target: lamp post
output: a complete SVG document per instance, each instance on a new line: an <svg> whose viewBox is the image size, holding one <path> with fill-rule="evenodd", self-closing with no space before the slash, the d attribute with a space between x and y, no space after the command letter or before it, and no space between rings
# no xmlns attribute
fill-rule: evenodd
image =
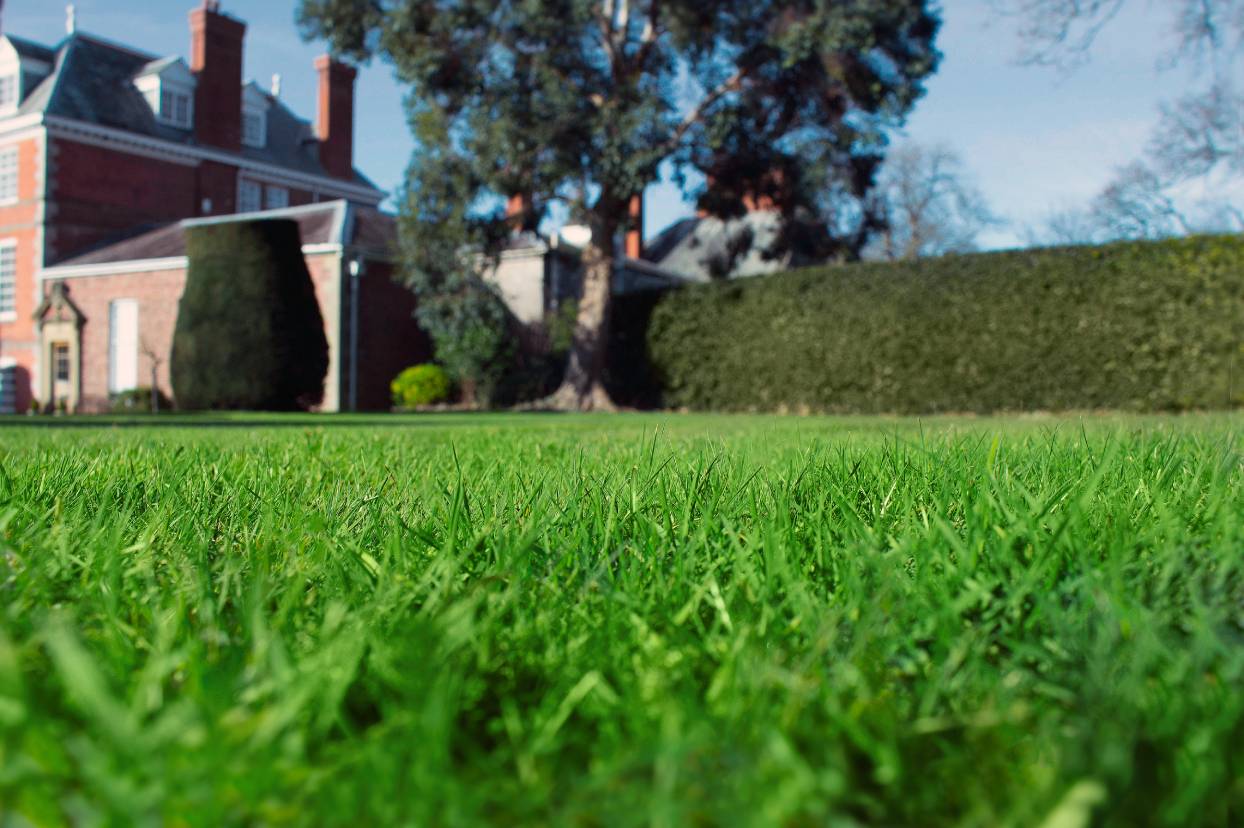
<svg viewBox="0 0 1244 828"><path fill-rule="evenodd" d="M349 366L348 401L349 411L357 411L357 402L358 382L357 378L358 360L359 289L359 281L365 270L365 261L360 257L355 257L349 261L348 269L350 276L350 343Z"/></svg>

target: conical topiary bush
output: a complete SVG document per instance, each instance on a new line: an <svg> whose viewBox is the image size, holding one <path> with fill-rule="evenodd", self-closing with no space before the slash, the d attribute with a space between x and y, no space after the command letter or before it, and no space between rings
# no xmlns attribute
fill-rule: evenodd
<svg viewBox="0 0 1244 828"><path fill-rule="evenodd" d="M302 252L298 226L293 220L263 220L202 225L187 228L188 274L175 329L170 367L176 405L185 410L223 409L284 411L304 409L321 402L328 363L328 347L322 317Z"/></svg>

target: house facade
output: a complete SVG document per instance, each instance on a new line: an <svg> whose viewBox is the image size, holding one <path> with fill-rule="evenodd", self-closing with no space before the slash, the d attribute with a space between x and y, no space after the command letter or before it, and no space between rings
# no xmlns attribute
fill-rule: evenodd
<svg viewBox="0 0 1244 828"><path fill-rule="evenodd" d="M703 214L675 222L651 240L645 240L639 228L643 220L643 195L632 200L632 228L616 241L613 289L619 295L672 288L726 278L739 278L776 272L790 267L791 256L767 256L781 228L781 214L769 203L750 200L743 216L724 220ZM592 232L587 227L570 225L550 234L527 231L514 233L495 263L485 274L518 322L539 340L538 332L565 302L576 300L581 288L581 256ZM519 205L521 196L514 196L510 204Z"/></svg>
<svg viewBox="0 0 1244 828"><path fill-rule="evenodd" d="M0 412L21 412L34 405L87 411L105 408L111 395L155 382L167 392L168 348L185 274L184 229L198 222L285 216L297 220L331 344L325 410L384 405L372 376L389 370L389 363L426 358L426 345L409 315L414 299L391 284L393 221L376 209L386 195L353 167L354 68L324 56L316 61L319 110L314 124L300 118L281 101L277 80L269 90L242 80L246 24L221 12L216 0L205 0L190 12L190 57L152 55L70 28L64 41L49 47L7 33L0 37ZM388 337L388 353L378 358L379 337Z"/></svg>

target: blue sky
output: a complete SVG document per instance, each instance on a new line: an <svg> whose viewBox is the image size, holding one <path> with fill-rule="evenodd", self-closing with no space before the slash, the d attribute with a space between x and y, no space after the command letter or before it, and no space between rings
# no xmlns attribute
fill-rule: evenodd
<svg viewBox="0 0 1244 828"><path fill-rule="evenodd" d="M1160 71L1160 59L1169 46L1164 34L1170 23L1158 0L1133 0L1101 37L1089 62L1069 75L1050 68L1016 65L1017 44L1011 23L990 13L989 0L943 0L944 27L938 44L945 59L899 139L946 143L962 154L969 172L994 209L1010 223L981 239L989 247L1017 245L1025 225L1038 223L1049 211L1083 205L1109 178L1114 168L1140 155L1161 103L1189 87L1188 71ZM282 97L300 116L314 117L315 74L311 63L324 46L300 41L293 22L296 0L223 0L223 10L248 22L245 75L267 87L274 73L282 74ZM357 96L356 164L381 187L392 190L399 185L413 146L403 115L402 92L386 66L374 62L360 73ZM198 0L77 0L79 29L159 54L188 54L187 14ZM65 34L65 8L55 0L6 0L3 30L50 44ZM660 183L647 192L646 234L650 235L693 210L673 186Z"/></svg>

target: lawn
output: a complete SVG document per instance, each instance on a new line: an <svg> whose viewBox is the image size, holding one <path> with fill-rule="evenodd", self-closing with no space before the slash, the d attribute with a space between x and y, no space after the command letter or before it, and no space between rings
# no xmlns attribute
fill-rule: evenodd
<svg viewBox="0 0 1244 828"><path fill-rule="evenodd" d="M1225 825L1244 821L1244 416L876 419L677 416L465 416L123 419L0 422L0 824L821 825Z"/></svg>

